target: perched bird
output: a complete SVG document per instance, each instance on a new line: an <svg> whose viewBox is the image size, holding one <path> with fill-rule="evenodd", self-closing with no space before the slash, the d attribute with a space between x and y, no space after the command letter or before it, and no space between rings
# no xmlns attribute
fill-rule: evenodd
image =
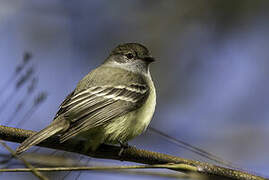
<svg viewBox="0 0 269 180"><path fill-rule="evenodd" d="M25 151L29 148L54 135L59 134L61 143L73 137L81 137L86 139L85 150L90 150L95 151L101 143L118 144L125 145L131 139L141 134L146 129L150 122L155 111L156 97L155 88L149 70L149 64L154 61L146 47L137 43L126 43L118 46L114 49L106 60L98 67L85 76L77 85L74 91L68 95L61 105L54 119L50 125L28 138L16 149L16 153L19 154Z"/></svg>

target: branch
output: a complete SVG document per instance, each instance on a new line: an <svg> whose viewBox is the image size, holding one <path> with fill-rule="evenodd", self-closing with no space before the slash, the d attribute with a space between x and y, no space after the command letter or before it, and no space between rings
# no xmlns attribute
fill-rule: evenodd
<svg viewBox="0 0 269 180"><path fill-rule="evenodd" d="M124 166L93 166L87 167L89 166L73 167L49 167L35 168L35 170L40 171L45 171L49 172L58 171L83 171L96 170L103 171L116 170L135 169L158 169L167 168L174 169L189 170L193 168L191 167L189 167L183 164L184 165L178 164L161 164L159 165L142 165ZM29 168L14 168L12 169L0 169L0 172L30 172L33 170Z"/></svg>
<svg viewBox="0 0 269 180"><path fill-rule="evenodd" d="M102 145L98 148L96 152L83 152L83 148L84 140L71 139L61 144L58 136L54 136L38 144L38 146L44 147L71 152L77 153L96 158L111 159L125 161L135 162L139 163L152 165L163 164L176 164L170 169L186 173L197 173L203 175L205 175L211 179L228 179L251 180L266 180L266 178L245 172L241 170L231 169L222 167L207 163L191 160L169 155L161 153L144 150L133 147L125 148L120 157L118 155L121 148L116 146L108 145ZM20 143L30 136L36 132L33 131L3 126L0 126L0 139L8 141ZM182 168L177 168L177 164L180 164L180 167L184 165L189 168L182 169Z"/></svg>
<svg viewBox="0 0 269 180"><path fill-rule="evenodd" d="M37 170L29 163L22 157L17 156L13 150L3 142L1 141L0 140L0 144L2 144L2 146L6 148L12 155L13 156L19 160L20 160L24 163L27 168L28 166L29 171L30 171L37 177L41 180L48 180L48 178L47 178L43 175Z"/></svg>
<svg viewBox="0 0 269 180"><path fill-rule="evenodd" d="M87 167L89 166L75 167L47 167L37 168L35 169L41 172L46 172L73 171L89 171L94 170L108 172L125 174L142 175L159 177L174 178L189 179L192 177L200 178L201 176L194 174L192 176L175 172L171 173L159 172L139 171L135 171L135 170L142 169L148 169L153 168L151 169L166 168L171 168L172 165L168 164L166 165L146 165L126 166L93 166ZM0 169L0 172L29 172L32 170L28 168L10 168L8 169Z"/></svg>

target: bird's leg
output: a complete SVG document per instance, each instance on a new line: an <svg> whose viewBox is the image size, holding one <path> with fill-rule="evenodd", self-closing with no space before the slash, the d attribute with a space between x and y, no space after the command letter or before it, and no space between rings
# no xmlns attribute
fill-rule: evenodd
<svg viewBox="0 0 269 180"><path fill-rule="evenodd" d="M118 155L120 158L124 150L128 148L129 147L128 142L123 142L119 140L118 142L119 142L121 148Z"/></svg>

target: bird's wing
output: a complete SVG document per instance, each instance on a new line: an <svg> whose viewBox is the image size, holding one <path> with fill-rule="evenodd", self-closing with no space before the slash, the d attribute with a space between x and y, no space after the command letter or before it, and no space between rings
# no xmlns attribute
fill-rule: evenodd
<svg viewBox="0 0 269 180"><path fill-rule="evenodd" d="M144 84L132 84L128 86L97 86L86 89L79 92L75 94L70 94L67 98L62 104L59 111L58 111L57 115L63 114L67 119L71 121L71 126L65 133L61 135L61 142L63 142L79 133L98 126L105 124L114 118L119 117L129 112L137 109L143 105L149 94L149 87Z"/></svg>
<svg viewBox="0 0 269 180"><path fill-rule="evenodd" d="M75 91L72 91L65 99L61 104L59 107L59 109L54 118L54 120L60 115L64 113L66 110L66 109L62 107L65 106L68 102L69 104L69 100L70 101L72 96L74 95Z"/></svg>

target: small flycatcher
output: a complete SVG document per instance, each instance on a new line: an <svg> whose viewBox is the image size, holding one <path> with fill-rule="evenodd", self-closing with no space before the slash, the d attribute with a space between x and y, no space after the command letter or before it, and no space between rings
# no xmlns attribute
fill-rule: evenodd
<svg viewBox="0 0 269 180"><path fill-rule="evenodd" d="M16 150L16 153L19 154L25 151L29 148L54 135L59 134L61 143L75 136L83 137L88 140L84 148L94 151L103 143L116 144L118 143L122 145L127 143L131 139L141 134L146 129L150 122L155 111L156 97L155 88L149 70L149 64L154 61L146 47L140 44L134 43L128 43L117 46L111 53L104 63L92 71L81 80L74 91L66 97L60 106L59 110L56 115L53 122L47 127L26 139Z"/></svg>

